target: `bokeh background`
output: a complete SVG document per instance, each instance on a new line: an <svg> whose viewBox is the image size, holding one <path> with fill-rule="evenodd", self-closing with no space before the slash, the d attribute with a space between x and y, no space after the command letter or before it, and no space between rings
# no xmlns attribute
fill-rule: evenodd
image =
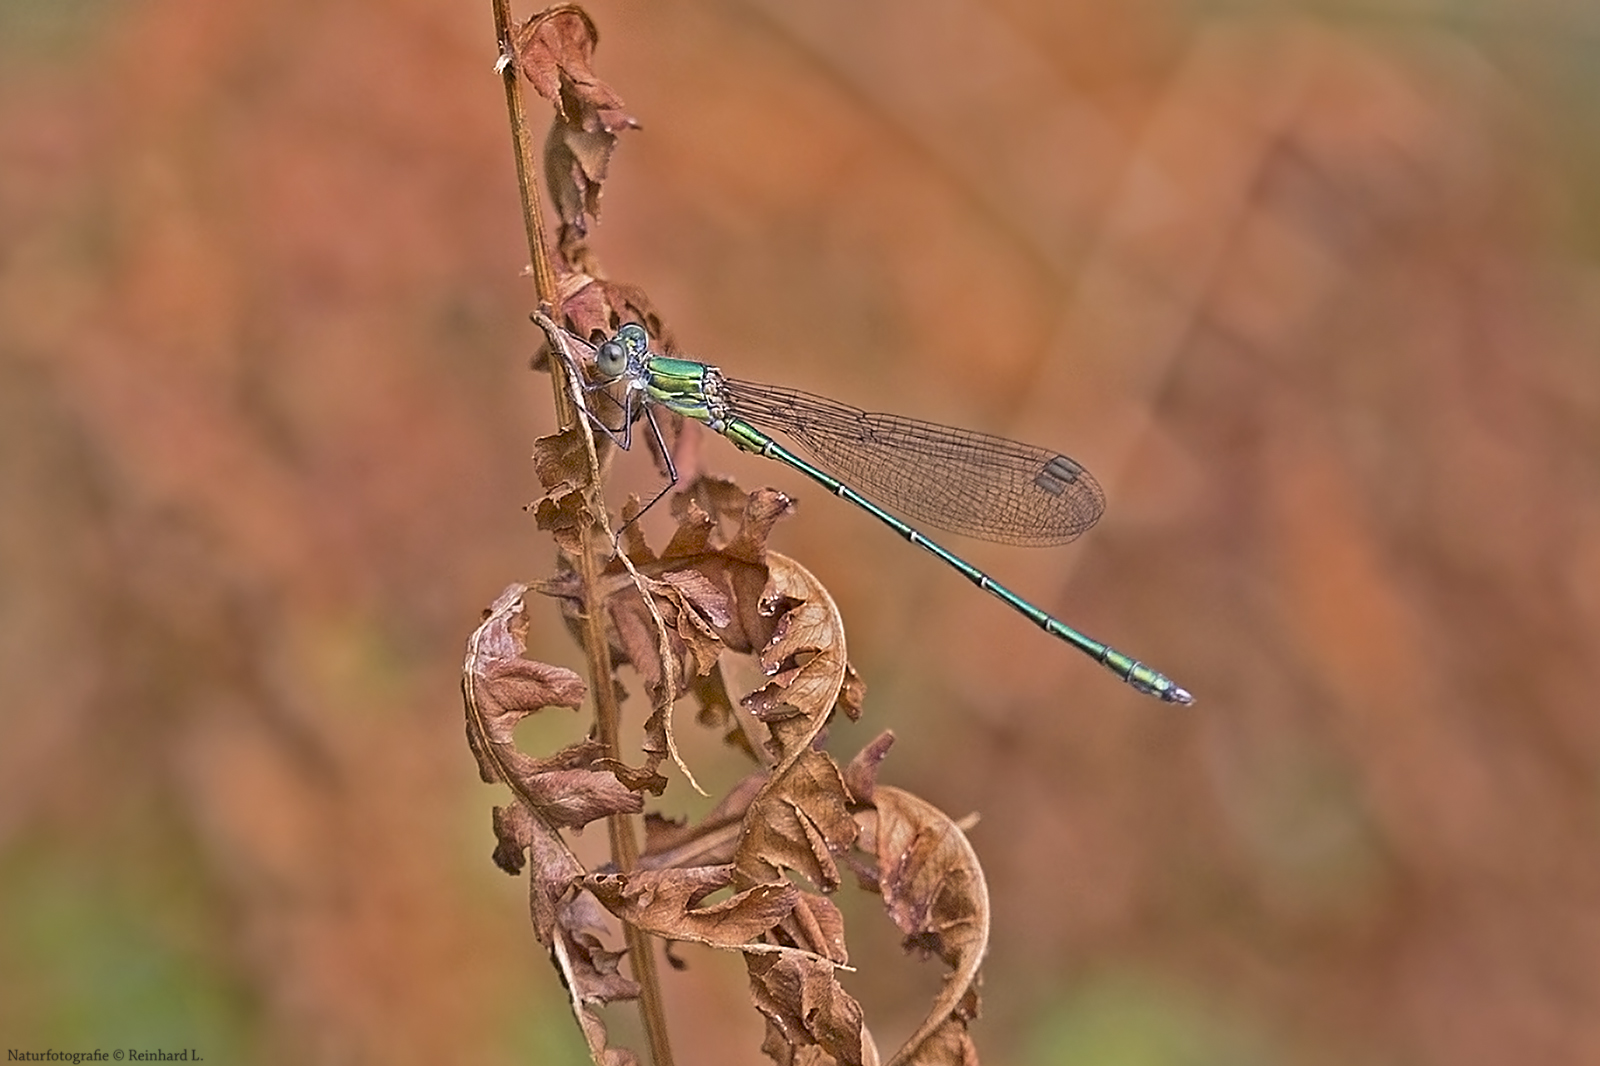
<svg viewBox="0 0 1600 1066"><path fill-rule="evenodd" d="M707 440L708 463L802 500L774 540L837 595L868 692L866 721L833 734L843 755L888 726L900 737L883 774L959 815L973 810L996 913L977 1042L990 1064L1558 1064L1600 1061L1600 13L1554 0L1295 4L985 0L596 2L599 70L645 125L616 154L595 249L613 275L645 287L685 348L740 375L1060 446L1096 471L1112 502L1098 529L1066 550L957 546L1066 619L1165 670L1199 697L1187 712L1144 700L851 509L783 470ZM537 338L487 0L4 0L0 29L0 1043L16 1048L194 1047L213 1063L583 1062L560 989L527 926L524 887L491 867L490 804L463 741L457 682L463 640L504 583L548 574L555 553L528 518L531 437L552 428L547 381L525 369ZM680 1062L759 1061L739 961L688 948L666 987ZM887 1047L913 1027L937 976L907 961L870 899L848 901L858 991ZM537 658L581 664L552 606L529 637ZM726 784L742 769L705 737L688 744L706 782ZM623 484L645 492L657 477L642 454L620 465ZM704 809L675 781L664 809ZM527 747L578 724L531 724Z"/></svg>

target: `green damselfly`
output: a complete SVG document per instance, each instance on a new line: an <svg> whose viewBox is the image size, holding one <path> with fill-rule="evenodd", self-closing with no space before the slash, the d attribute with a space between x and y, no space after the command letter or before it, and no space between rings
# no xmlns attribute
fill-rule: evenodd
<svg viewBox="0 0 1600 1066"><path fill-rule="evenodd" d="M924 548L1045 630L1087 654L1137 690L1171 703L1190 704L1193 697L1163 674L1056 619L897 517L873 500L931 526L1000 543L1042 547L1069 542L1095 523L1104 509L1103 490L1084 467L1060 453L994 436L891 414L872 413L801 391L733 379L707 363L652 354L645 329L628 323L592 351L599 380L584 386L590 392L621 385L622 425L615 430L585 408L588 419L624 449L631 447L633 422L645 417L665 458L670 483L645 507L646 511L679 480L651 407L658 406L704 424L744 450L783 462L872 515L912 543ZM767 428L791 438L824 466L814 465L771 439Z"/></svg>

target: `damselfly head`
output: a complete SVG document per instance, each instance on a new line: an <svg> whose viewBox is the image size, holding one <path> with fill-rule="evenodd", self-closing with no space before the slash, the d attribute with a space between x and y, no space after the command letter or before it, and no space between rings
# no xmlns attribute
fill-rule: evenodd
<svg viewBox="0 0 1600 1066"><path fill-rule="evenodd" d="M632 322L622 326L615 335L599 345L595 352L595 367L605 379L614 379L620 377L628 370L632 361L643 359L648 353L648 335L642 327Z"/></svg>

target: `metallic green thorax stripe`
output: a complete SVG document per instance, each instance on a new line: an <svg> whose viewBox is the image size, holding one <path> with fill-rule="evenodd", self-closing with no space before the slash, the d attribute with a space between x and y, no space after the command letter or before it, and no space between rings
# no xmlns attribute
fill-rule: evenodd
<svg viewBox="0 0 1600 1066"><path fill-rule="evenodd" d="M812 479L833 493L870 513L910 542L925 549L1053 635L1076 646L1139 691L1170 700L1177 696L1187 703L1187 695L1161 673L1059 621L840 481L782 446L728 409L722 394L722 374L715 367L689 360L651 355L645 362L647 398L685 417L700 421L744 450L783 462Z"/></svg>
<svg viewBox="0 0 1600 1066"><path fill-rule="evenodd" d="M694 361L651 355L645 362L646 380L646 394L650 402L657 403L680 415L700 421L721 432L725 414L720 403L714 399L720 383L720 374L715 367Z"/></svg>
<svg viewBox="0 0 1600 1066"><path fill-rule="evenodd" d="M776 445L768 436L742 420L729 410L722 394L722 374L716 367L689 360L652 356L646 362L647 381L646 392L650 402L657 403L682 416L702 422L744 450L781 459L792 464L804 463ZM798 468L814 477L827 476L805 464ZM831 479L825 483L832 488Z"/></svg>

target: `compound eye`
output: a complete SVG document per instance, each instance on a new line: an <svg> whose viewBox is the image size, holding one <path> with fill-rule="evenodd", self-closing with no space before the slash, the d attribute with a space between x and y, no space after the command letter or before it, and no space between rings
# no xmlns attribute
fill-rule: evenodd
<svg viewBox="0 0 1600 1066"><path fill-rule="evenodd" d="M627 366L627 355L623 346L614 338L604 342L596 349L595 364L602 376L608 379L613 379L622 375Z"/></svg>
<svg viewBox="0 0 1600 1066"><path fill-rule="evenodd" d="M643 358L648 354L649 338L643 327L635 323L627 323L620 328L613 339L619 343L630 353Z"/></svg>

